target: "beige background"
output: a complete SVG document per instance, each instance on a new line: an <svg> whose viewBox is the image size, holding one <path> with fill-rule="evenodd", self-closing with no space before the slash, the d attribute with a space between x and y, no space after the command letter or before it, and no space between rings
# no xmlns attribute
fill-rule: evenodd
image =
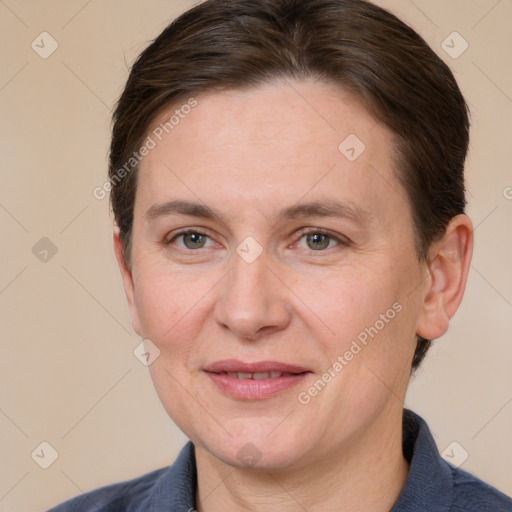
<svg viewBox="0 0 512 512"><path fill-rule="evenodd" d="M0 214L1 230L0 301L2 353L0 360L0 512L37 512L78 493L170 464L186 439L167 417L153 389L147 369L134 357L132 350L141 342L132 330L112 249L108 200L95 200L91 191L105 181L111 109L127 78L127 65L172 19L194 3L186 0L30 1L0 0L0 147L1 163ZM469 213L477 227L475 252L465 299L445 338L438 340L410 388L406 404L427 418L441 451L456 440L455 455L470 454L461 466L512 495L512 307L511 230L512 212L511 133L512 109L511 36L512 3L508 0L389 0L380 1L417 29L452 68L473 111L472 146L467 168L470 207ZM42 469L30 455L45 440L58 451L58 459L47 469ZM440 45L455 30L470 44L462 55L454 60ZM30 45L45 30L58 42L58 49L45 60ZM43 237L49 238L59 251L43 263L31 249Z"/></svg>

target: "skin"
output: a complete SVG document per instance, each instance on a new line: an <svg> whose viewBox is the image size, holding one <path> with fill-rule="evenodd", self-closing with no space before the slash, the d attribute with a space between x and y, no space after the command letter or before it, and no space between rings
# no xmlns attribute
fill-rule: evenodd
<svg viewBox="0 0 512 512"><path fill-rule="evenodd" d="M352 95L332 85L301 80L263 85L249 91L217 92L197 97L198 104L141 162L134 212L132 266L125 265L117 230L114 235L114 244L135 331L159 347L160 355L149 368L157 393L171 418L195 444L198 475L197 510L256 510L389 511L405 483L408 467L401 450L401 416L417 334L432 339L443 335L462 298L472 251L472 225L464 214L452 219L443 238L431 248L427 262L419 262L414 249L414 234L410 206L392 168L390 131L375 121ZM234 358L248 362L271 360L300 365L311 371L298 386L263 400L236 400L220 391L202 369L210 362ZM397 302L403 308L305 405L298 401L298 393L309 389L365 329L371 326ZM348 218L310 216L275 221L279 209L308 202L338 201L366 212L364 223ZM219 210L224 221L181 215L163 215L148 219L147 212L152 206L176 199L194 201ZM367 148L351 163L337 147L350 134L356 134ZM253 237L264 251L250 264L235 251L246 237ZM317 240L300 233L301 228L326 229L334 238ZM181 228L199 228L207 237L174 237ZM238 457L250 442L259 455L250 463ZM170 116L175 106L155 120L154 127Z"/></svg>

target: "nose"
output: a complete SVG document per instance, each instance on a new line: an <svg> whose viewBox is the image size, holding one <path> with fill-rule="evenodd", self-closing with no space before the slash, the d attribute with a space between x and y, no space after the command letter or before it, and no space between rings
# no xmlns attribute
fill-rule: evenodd
<svg viewBox="0 0 512 512"><path fill-rule="evenodd" d="M287 327L291 318L289 301L287 299L287 289L277 268L271 268L269 259L264 252L250 264L237 254L234 255L233 266L222 282L223 286L220 290L220 296L215 307L215 319L224 329L228 329L239 338L251 341L255 341Z"/></svg>

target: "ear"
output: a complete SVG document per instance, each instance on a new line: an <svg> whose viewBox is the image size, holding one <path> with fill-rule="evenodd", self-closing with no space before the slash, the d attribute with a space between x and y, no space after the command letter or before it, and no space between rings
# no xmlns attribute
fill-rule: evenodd
<svg viewBox="0 0 512 512"><path fill-rule="evenodd" d="M472 255L473 245L473 227L471 221L466 215L460 214L451 219L442 239L434 244L429 252L428 265L429 277L426 281L426 285L421 314L417 324L416 334L427 339L437 339L447 331L450 320L458 308L464 293Z"/></svg>
<svg viewBox="0 0 512 512"><path fill-rule="evenodd" d="M128 304L132 322L132 325L136 333L141 337L140 322L134 294L134 283L133 281L132 270L127 267L123 253L119 227L114 227L113 241L114 249L119 268L121 273L124 289Z"/></svg>

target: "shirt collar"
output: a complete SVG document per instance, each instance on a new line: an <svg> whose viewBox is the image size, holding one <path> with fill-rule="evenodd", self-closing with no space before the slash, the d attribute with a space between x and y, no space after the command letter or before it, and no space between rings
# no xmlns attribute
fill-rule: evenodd
<svg viewBox="0 0 512 512"><path fill-rule="evenodd" d="M428 427L424 420L412 411L404 409L403 414L403 452L410 465L408 475L404 487L390 512L403 512L413 510L417 512L430 512L434 510L438 512L446 512L450 510L453 499L453 476L450 466L440 457L436 444Z"/></svg>
<svg viewBox="0 0 512 512"><path fill-rule="evenodd" d="M197 483L197 477L194 445L189 441L182 449L174 463L156 483L147 501L142 504L141 511L148 512L161 512L164 505L166 510L180 512L195 512L195 495Z"/></svg>
<svg viewBox="0 0 512 512"><path fill-rule="evenodd" d="M403 453L410 466L406 482L398 498L390 512L404 512L413 510L417 512L430 512L434 509L438 512L449 512L452 502L453 476L450 468L439 455L436 444L428 427L424 420L412 411L404 409L403 414ZM144 510L150 512L160 512L164 503L169 510L187 512L195 510L195 497L197 482L197 477L194 445L189 441L183 448L175 462L156 483L150 496L144 504Z"/></svg>

